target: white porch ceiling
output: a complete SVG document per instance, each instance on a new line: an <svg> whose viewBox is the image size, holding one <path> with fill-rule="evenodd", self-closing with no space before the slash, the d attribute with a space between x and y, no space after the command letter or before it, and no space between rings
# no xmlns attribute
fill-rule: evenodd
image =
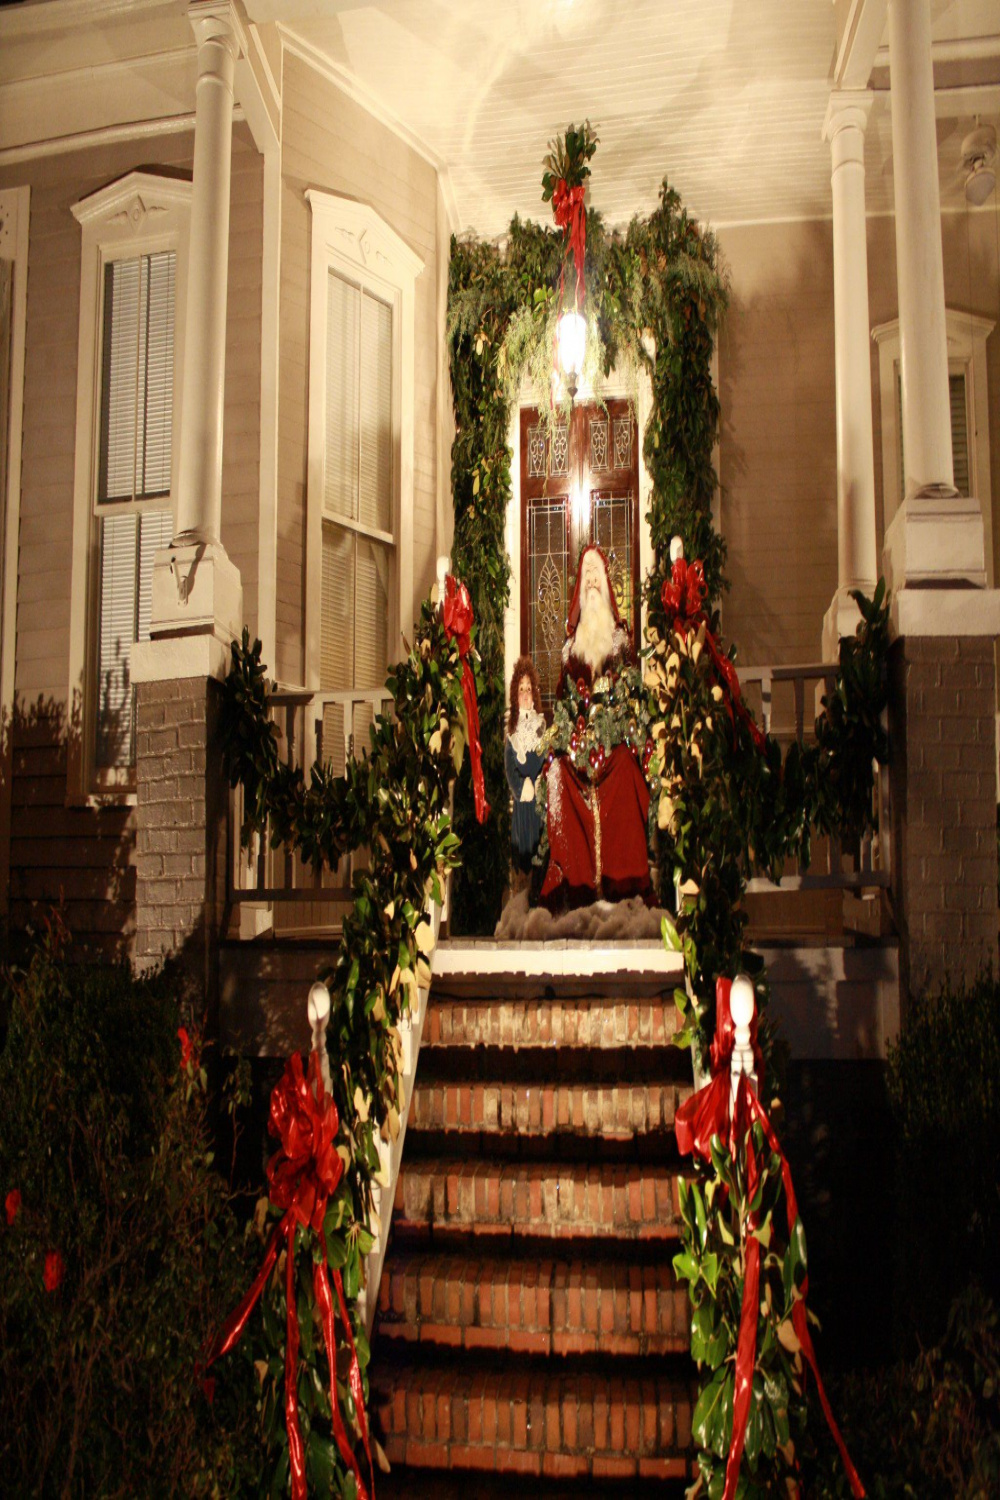
<svg viewBox="0 0 1000 1500"><path fill-rule="evenodd" d="M560 0L361 0L249 0L250 15L262 21L277 19L418 138L449 171L459 227L490 235L502 232L515 210L523 216L545 216L540 199L541 161L548 139L588 115L602 138L591 184L591 200L613 224L652 208L665 173L693 212L711 224L830 215L829 146L821 139L836 45L835 8L824 0ZM947 45L970 37L993 46L992 83L1000 78L1000 0L933 0L935 39ZM869 210L892 209L891 144L888 97L880 93L872 113L867 156ZM964 203L957 169L959 144L974 120L961 115L940 121L942 195L946 206ZM987 96L996 111L997 89ZM982 56L975 82L984 78Z"/></svg>
<svg viewBox="0 0 1000 1500"><path fill-rule="evenodd" d="M876 95L866 138L867 202L870 213L892 211L892 149L884 20L886 0L523 0L243 0L277 71L277 29L377 113L400 126L445 173L458 228L501 234L513 213L547 219L539 192L546 141L588 115L601 136L590 199L614 225L653 207L665 173L700 219L714 225L830 215L830 155L822 130L837 52L837 26L867 39L854 47L853 70L870 79ZM193 109L194 45L185 0L27 0L0 8L0 153L32 151L42 142L139 119L183 118ZM932 0L942 206L965 209L959 149L976 116L1000 126L1000 0Z"/></svg>

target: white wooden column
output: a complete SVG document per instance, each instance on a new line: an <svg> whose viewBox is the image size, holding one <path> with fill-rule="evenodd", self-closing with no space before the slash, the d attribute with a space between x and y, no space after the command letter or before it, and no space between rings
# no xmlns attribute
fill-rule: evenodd
<svg viewBox="0 0 1000 1500"><path fill-rule="evenodd" d="M223 421L234 71L239 44L227 8L196 4L188 11L199 46L188 285L182 389L180 454L175 525L175 540L214 543L220 542Z"/></svg>
<svg viewBox="0 0 1000 1500"><path fill-rule="evenodd" d="M931 44L930 0L889 0L890 87L897 270L900 328L905 484L906 496L931 488L953 491L953 474L938 163Z"/></svg>
<svg viewBox="0 0 1000 1500"><path fill-rule="evenodd" d="M888 19L905 488L905 498L886 532L883 560L885 575L893 595L893 624L899 635L996 635L998 617L995 594L987 602L984 531L979 502L959 495L954 488L938 164L931 40L930 0L889 0ZM968 584L976 585L984 593L970 599Z"/></svg>
<svg viewBox="0 0 1000 1500"><path fill-rule="evenodd" d="M137 683L208 676L223 677L228 667L228 645L242 629L242 590L239 572L227 556L221 541L221 499L234 67L240 50L239 34L229 1L206 3L191 4L187 12L199 46L188 281L180 410L180 446L172 546L157 553L152 578L150 641L132 648L132 678Z"/></svg>
<svg viewBox="0 0 1000 1500"><path fill-rule="evenodd" d="M831 146L832 164L837 458L838 588L823 623L824 659L835 660L840 637L853 634L861 616L849 592L858 587L870 595L875 587L877 571L864 164L864 135L874 95L861 89L832 91L823 132Z"/></svg>

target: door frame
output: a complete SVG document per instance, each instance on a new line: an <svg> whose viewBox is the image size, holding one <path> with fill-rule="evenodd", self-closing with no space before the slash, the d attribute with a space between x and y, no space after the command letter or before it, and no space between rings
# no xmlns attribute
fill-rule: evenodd
<svg viewBox="0 0 1000 1500"><path fill-rule="evenodd" d="M513 667L520 653L522 594L520 439L522 409L543 405L547 397L533 388L526 376L516 402L512 404L508 436L510 457L511 493L505 520L505 545L511 572L510 592L504 620L505 698ZM642 367L634 383L615 370L597 393L588 387L581 387L577 398L581 405L599 399L631 399L635 402L636 439L638 446L638 474L639 622L638 641L643 641L647 615L642 585L653 564L653 549L647 518L651 497L652 481L644 461L643 440L652 405L651 382L647 371Z"/></svg>

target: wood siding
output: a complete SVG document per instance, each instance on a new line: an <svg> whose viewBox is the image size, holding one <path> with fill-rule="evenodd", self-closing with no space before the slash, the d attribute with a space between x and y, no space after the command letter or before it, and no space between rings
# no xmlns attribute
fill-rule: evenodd
<svg viewBox="0 0 1000 1500"><path fill-rule="evenodd" d="M725 637L738 643L740 664L811 662L819 659L823 618L837 585L836 444L832 239L830 222L746 226L720 232L720 244L732 277L731 303L719 339L721 529L729 548L727 573L732 587L722 603Z"/></svg>
<svg viewBox="0 0 1000 1500"><path fill-rule="evenodd" d="M721 527L729 548L728 575L732 585L722 604L725 636L738 644L741 665L795 663L820 659L823 617L837 588L836 432L832 225L825 220L732 227L720 232L720 244L732 278L731 302L719 339ZM990 213L941 215L947 306L1000 320L1000 286L995 216ZM898 317L894 218L881 216L868 219L869 326ZM994 562L1000 578L1000 327L987 342ZM871 347L877 546L880 559L884 533L880 395L878 349Z"/></svg>
<svg viewBox="0 0 1000 1500"><path fill-rule="evenodd" d="M0 186L31 185L16 655L10 899L11 925L21 927L50 905L63 903L66 922L80 939L105 952L130 942L134 924L134 812L129 806L77 807L67 805L67 746L80 731L82 683L67 702L70 634L70 592L81 236L70 205L137 167L190 172L193 134L183 133L45 158L0 170ZM246 617L252 630L256 623L262 216L262 166L245 125L235 128L233 146L223 485L223 542L242 574Z"/></svg>
<svg viewBox="0 0 1000 1500"><path fill-rule="evenodd" d="M371 205L423 260L424 268L416 283L414 336L415 344L413 572L414 609L426 595L434 579L436 486L437 276L437 182L436 169L305 62L286 53L283 79L281 279L280 283L277 595L277 676L283 683L302 684L304 671L305 524L306 514L311 214L303 193L311 187L348 196ZM411 621L401 625L408 634Z"/></svg>

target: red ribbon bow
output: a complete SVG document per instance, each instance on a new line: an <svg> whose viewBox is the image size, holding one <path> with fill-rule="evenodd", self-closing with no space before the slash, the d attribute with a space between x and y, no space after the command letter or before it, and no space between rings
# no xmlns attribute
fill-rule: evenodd
<svg viewBox="0 0 1000 1500"><path fill-rule="evenodd" d="M673 564L670 578L664 581L661 591L661 598L670 628L681 630L687 634L705 624L705 643L718 678L727 696L727 710L732 724L736 713L747 726L757 751L764 749L765 737L743 702L738 676L732 660L721 652L712 632L708 627L703 605L707 589L702 562L697 560L689 564L681 556Z"/></svg>
<svg viewBox="0 0 1000 1500"><path fill-rule="evenodd" d="M736 1039L730 1006L731 980L719 977L716 986L716 1031L711 1050L712 1080L680 1105L675 1118L676 1141L681 1154L694 1154L711 1164L711 1140L716 1134L730 1151L743 1144L747 1154L747 1198L752 1203L761 1171L754 1150L751 1126L758 1121L770 1150L780 1158L786 1205L789 1242L799 1215L790 1169L770 1120L744 1073L739 1078L734 1109L730 1108L732 1094L731 1061ZM759 1226L759 1215L750 1212L745 1252L744 1282L736 1361L732 1432L723 1500L732 1500L736 1493L749 1416L756 1354L759 1295L760 1243L754 1232ZM803 1354L815 1378L819 1400L856 1500L862 1500L866 1493L848 1453L825 1392L809 1330L806 1305L808 1274L792 1309L792 1324ZM757 1077L763 1077L763 1059L757 1041L757 1019L754 1013L750 1030Z"/></svg>
<svg viewBox="0 0 1000 1500"><path fill-rule="evenodd" d="M471 645L471 629L474 619L468 588L449 574L446 578L443 620L446 635L456 643L462 664L462 681L476 814L478 822L483 824L491 808L486 800L479 732L479 716L474 674L468 656Z"/></svg>
<svg viewBox="0 0 1000 1500"><path fill-rule="evenodd" d="M267 1168L271 1200L286 1212L272 1234L257 1276L208 1348L199 1375L239 1342L251 1314L277 1261L282 1242L286 1244L286 1291L285 1412L293 1500L306 1500L305 1453L298 1416L297 1375L299 1332L294 1267L295 1234L298 1227L310 1227L319 1235L322 1257L313 1264L313 1286L321 1317L329 1367L331 1416L334 1438L342 1458L355 1477L359 1500L370 1499L343 1420L336 1392L336 1336L323 1222L329 1197L335 1192L345 1168L334 1144L340 1125L334 1099L326 1095L316 1051L310 1055L307 1078L298 1052L292 1055L271 1097L269 1132L281 1141ZM332 1273L350 1356L348 1379L371 1475L371 1496L374 1500L374 1478L361 1374L339 1269Z"/></svg>
<svg viewBox="0 0 1000 1500"><path fill-rule="evenodd" d="M559 178L555 185L552 202L556 224L564 233L567 253L572 252L576 268L577 288L576 303L579 307L579 296L583 286L586 236L585 185L581 184L569 188L564 178Z"/></svg>

